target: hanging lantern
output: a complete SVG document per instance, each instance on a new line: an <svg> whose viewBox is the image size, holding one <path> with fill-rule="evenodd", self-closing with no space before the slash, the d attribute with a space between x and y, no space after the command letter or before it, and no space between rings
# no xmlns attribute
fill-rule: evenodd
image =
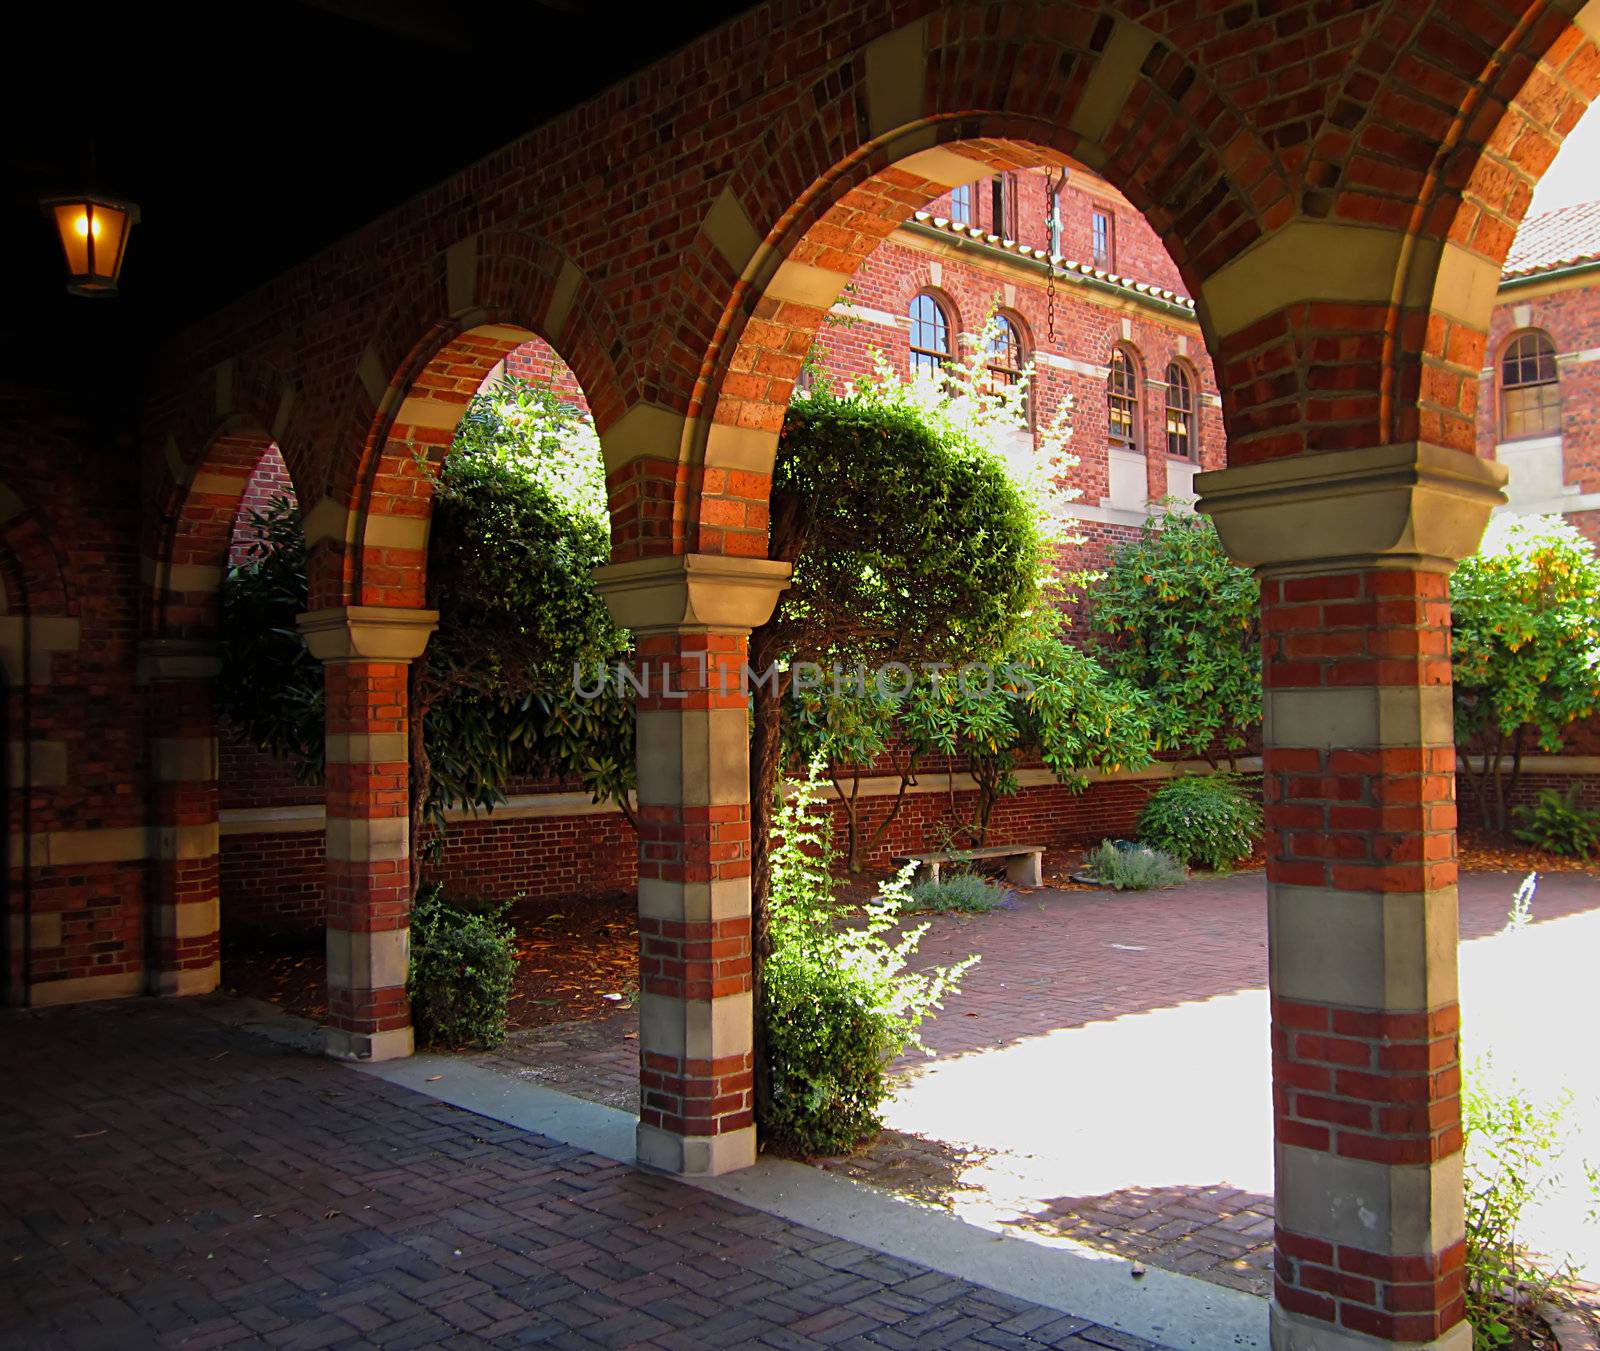
<svg viewBox="0 0 1600 1351"><path fill-rule="evenodd" d="M70 293L83 296L109 296L115 294L131 227L139 220L138 207L131 203L95 193L46 198L41 204L46 214L52 218L59 236L69 273L68 289Z"/></svg>

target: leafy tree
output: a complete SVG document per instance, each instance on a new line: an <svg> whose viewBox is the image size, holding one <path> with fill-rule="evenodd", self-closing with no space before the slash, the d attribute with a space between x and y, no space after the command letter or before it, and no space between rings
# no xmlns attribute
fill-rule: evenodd
<svg viewBox="0 0 1600 1351"><path fill-rule="evenodd" d="M609 529L601 456L592 424L548 390L509 379L472 402L436 480L428 565L428 603L440 612L439 628L410 672L412 823L415 868L428 821L441 828L447 806L492 810L513 773L542 772L581 779L597 800L611 798L632 820L633 720L631 707L610 682L593 701L574 691L573 668L615 661L628 650L628 636L613 625L589 573L609 555ZM296 511L282 500L255 520L251 560L226 578L222 597L224 666L219 695L230 720L258 745L299 762L302 777L320 776L323 740L322 673L293 626L306 604L305 548Z"/></svg>
<svg viewBox="0 0 1600 1351"><path fill-rule="evenodd" d="M1253 573L1228 559L1210 519L1185 510L1168 509L1149 517L1138 538L1117 548L1107 572L1094 578L1088 596L1091 629L1109 668L1150 695L1152 729L1158 747L1202 756L1215 767L1219 747L1233 764L1261 717L1261 660L1259 640L1259 587Z"/></svg>
<svg viewBox="0 0 1600 1351"><path fill-rule="evenodd" d="M758 672L783 666L782 680L758 686L753 700L752 803L753 884L758 962L766 950L769 838L781 767L784 693L803 662L830 672L898 661L915 670L921 663L977 660L996 652L1037 598L1045 540L1038 513L997 452L991 429L1020 415L1011 395L901 379L881 364L874 377L839 395L821 378L791 404L782 430L773 480L769 557L793 563L793 577L769 621L751 633L751 664Z"/></svg>
<svg viewBox="0 0 1600 1351"><path fill-rule="evenodd" d="M992 680L985 673L954 674L918 687L905 707L904 722L917 749L965 760L976 783L978 799L974 819L963 827L976 847L986 844L991 815L998 801L1019 791L1014 771L1020 759L1036 753L1062 784L1075 793L1087 788L1089 771L1139 767L1149 762L1151 708L1145 696L1130 682L1110 676L1093 656L1062 640L1059 614L1049 609L1034 615L1003 651Z"/></svg>
<svg viewBox="0 0 1600 1351"><path fill-rule="evenodd" d="M895 821L915 780L915 748L904 734L898 685L881 686L874 674L858 682L848 675L835 685L831 671L815 687L793 690L781 721L782 762L788 764L817 764L828 777L844 810L846 823L845 861L851 873L861 871L865 857ZM900 783L893 802L870 834L863 831L860 821L861 791L866 774L886 755Z"/></svg>
<svg viewBox="0 0 1600 1351"><path fill-rule="evenodd" d="M1461 562L1451 580L1455 739L1463 755L1460 768L1470 775L1483 824L1502 833L1507 829L1507 812L1530 741L1549 754L1560 750L1565 729L1600 710L1600 555L1574 527L1560 518L1503 515L1492 521L1479 552ZM1482 758L1475 769L1468 756Z"/></svg>
<svg viewBox="0 0 1600 1351"><path fill-rule="evenodd" d="M766 1010L762 970L772 951L770 900L785 696L804 662L830 673L836 665L846 669L981 659L997 651L1037 599L1045 539L1037 507L1018 486L997 449L992 429L1020 420L1020 395L984 389L972 376L963 382L903 381L880 362L874 376L839 395L820 377L792 401L782 429L773 477L769 557L793 564L792 579L769 620L750 635L750 662L756 672L782 671L781 679L758 683L753 692L751 772L753 948L756 1004ZM758 1019L755 1051L757 1111L767 1118L774 1104L766 1018Z"/></svg>
<svg viewBox="0 0 1600 1351"><path fill-rule="evenodd" d="M574 690L573 669L617 661L628 650L628 635L613 624L590 574L609 557L609 520L598 439L591 423L547 389L509 378L471 403L436 479L428 563L428 601L440 613L439 626L411 673L412 779L428 791L414 794L413 824L418 833L426 818L441 826L446 805L493 809L510 774L531 768L580 777L598 800L609 797L629 816L633 766L631 710L611 683L598 700L584 701Z"/></svg>

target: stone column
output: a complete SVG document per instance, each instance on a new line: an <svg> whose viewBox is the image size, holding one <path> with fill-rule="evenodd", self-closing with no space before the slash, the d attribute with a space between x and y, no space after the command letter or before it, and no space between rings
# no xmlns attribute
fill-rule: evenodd
<svg viewBox="0 0 1600 1351"><path fill-rule="evenodd" d="M151 801L151 921L149 925L151 992L162 996L210 993L219 983L219 891L218 752L211 684L221 665L214 642L152 638L138 644L137 677L148 689Z"/></svg>
<svg viewBox="0 0 1600 1351"><path fill-rule="evenodd" d="M640 960L640 1120L636 1153L641 1164L681 1175L715 1175L750 1165L756 1156L753 1098L748 694L742 680L749 630L768 619L789 572L788 564L719 556L691 555L643 559L601 568L596 575L615 620L635 634L634 668L649 684L637 704Z"/></svg>
<svg viewBox="0 0 1600 1351"><path fill-rule="evenodd" d="M1261 576L1277 1225L1272 1344L1277 1351L1368 1351L1383 1345L1470 1351L1462 1297L1464 1247L1457 987L1457 910L1448 573L1478 542L1505 475L1499 466L1444 447L1414 443L1277 461L1198 476L1202 509L1213 516L1229 553Z"/></svg>
<svg viewBox="0 0 1600 1351"><path fill-rule="evenodd" d="M303 614L297 622L313 654L324 662L326 687L326 924L328 991L327 1053L342 1058L381 1060L409 1055L414 1046L405 989L409 956L410 879L408 769L409 765L407 667L422 652L437 622L437 611L352 605Z"/></svg>

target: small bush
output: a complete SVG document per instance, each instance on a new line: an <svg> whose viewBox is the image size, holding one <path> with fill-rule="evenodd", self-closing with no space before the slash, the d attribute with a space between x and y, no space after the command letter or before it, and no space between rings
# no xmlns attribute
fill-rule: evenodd
<svg viewBox="0 0 1600 1351"><path fill-rule="evenodd" d="M1600 813L1582 808L1577 801L1579 787L1575 785L1564 796L1556 790L1547 788L1541 791L1533 806L1517 806L1513 812L1522 825L1513 832L1517 838L1554 854L1578 858L1589 857L1600 844Z"/></svg>
<svg viewBox="0 0 1600 1351"><path fill-rule="evenodd" d="M1098 847L1086 854L1085 867L1098 881L1119 891L1156 889L1174 886L1186 881L1186 871L1182 864L1170 854L1145 847L1122 849L1110 840L1104 840Z"/></svg>
<svg viewBox="0 0 1600 1351"><path fill-rule="evenodd" d="M842 1154L881 1129L880 1109L889 1092L886 1068L908 1045L920 1045L917 1029L977 959L917 973L905 969L928 925L892 935L907 904L905 874L865 906L863 920L843 925L833 901L831 818L821 807L816 769L793 799L780 802L776 811L770 907L772 950L762 966L761 1014L766 1053L766 1087L757 1109L764 1141L804 1154Z"/></svg>
<svg viewBox="0 0 1600 1351"><path fill-rule="evenodd" d="M942 875L940 882L926 882L910 887L908 909L913 912L938 912L985 913L1007 905L1008 893L981 876L967 873Z"/></svg>
<svg viewBox="0 0 1600 1351"><path fill-rule="evenodd" d="M1172 779L1150 796L1138 820L1139 840L1187 864L1223 873L1250 856L1263 828L1262 812L1235 776L1224 772L1203 776L1184 776Z"/></svg>
<svg viewBox="0 0 1600 1351"><path fill-rule="evenodd" d="M1570 1287L1571 1265L1549 1269L1534 1262L1523 1245L1522 1224L1525 1210L1561 1180L1551 1171L1568 1133L1564 1122L1571 1094L1552 1102L1539 1103L1514 1083L1499 1089L1487 1083L1488 1062L1470 1067L1463 1077L1462 1097L1466 1212L1466 1312L1474 1331L1474 1351L1495 1351L1512 1345L1515 1334L1534 1332L1536 1311Z"/></svg>
<svg viewBox="0 0 1600 1351"><path fill-rule="evenodd" d="M476 912L447 901L436 883L421 890L411 914L411 953L407 989L416 1035L421 1043L455 1048L475 1043L487 1049L499 1045L506 1035L507 1005L516 967L512 927L501 919L506 906Z"/></svg>

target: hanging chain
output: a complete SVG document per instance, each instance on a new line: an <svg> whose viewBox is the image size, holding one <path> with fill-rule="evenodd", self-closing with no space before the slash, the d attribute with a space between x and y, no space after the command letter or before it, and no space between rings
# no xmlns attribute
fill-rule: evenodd
<svg viewBox="0 0 1600 1351"><path fill-rule="evenodd" d="M1047 170L1044 216L1047 263L1047 326L1049 342L1055 344L1056 259L1055 230L1059 210L1057 195L1066 177L1064 169L1059 180L1052 179L1051 172Z"/></svg>

